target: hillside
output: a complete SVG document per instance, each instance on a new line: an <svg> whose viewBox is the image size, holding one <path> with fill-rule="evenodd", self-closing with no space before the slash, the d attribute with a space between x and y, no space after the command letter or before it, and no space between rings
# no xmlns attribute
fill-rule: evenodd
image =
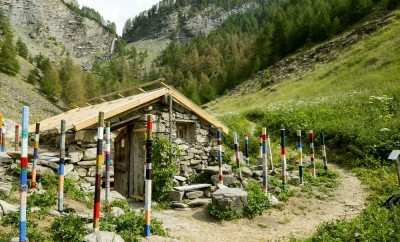
<svg viewBox="0 0 400 242"><path fill-rule="evenodd" d="M399 64L398 54L396 46L399 40L396 34L400 33L398 13L379 16L375 16L371 19L357 25L352 29L330 40L312 47L302 49L271 66L267 69L258 73L256 77L240 84L226 95L204 105L218 115L229 113L240 113L259 108L273 107L279 105L291 106L296 103L330 101L344 98L354 92L358 95L376 95L383 90L387 90L393 85L400 81L397 75Z"/></svg>
<svg viewBox="0 0 400 242"><path fill-rule="evenodd" d="M97 57L103 57L109 54L110 47L115 35L101 24L93 20L83 16L78 10L71 7L74 1L50 0L28 0L24 1L8 0L4 0L0 2L0 9L8 18L17 38L21 38L23 42L27 44L30 53L34 56L42 54L57 62L69 53L76 63L79 63L89 69Z"/></svg>
<svg viewBox="0 0 400 242"><path fill-rule="evenodd" d="M140 51L147 51L148 55L145 61L147 70L150 70L152 62L156 60L172 41L176 41L184 43L189 42L192 38L200 36L206 36L211 32L217 29L231 16L240 14L256 8L259 2L255 0L246 0L224 1L217 0L197 1L191 1L183 0L179 1L163 0L148 10L143 12L138 16L127 21L124 28L123 39Z"/></svg>
<svg viewBox="0 0 400 242"><path fill-rule="evenodd" d="M42 95L37 88L24 81L27 77L29 72L33 67L30 63L19 57L19 60L21 68L20 73L13 77L8 76L0 72L0 104L0 113L3 113L7 119L10 119L15 121L19 121L21 117L20 116L21 110L24 105L30 106L31 110L31 122L33 123L41 120L47 117L60 113L61 109L56 106Z"/></svg>

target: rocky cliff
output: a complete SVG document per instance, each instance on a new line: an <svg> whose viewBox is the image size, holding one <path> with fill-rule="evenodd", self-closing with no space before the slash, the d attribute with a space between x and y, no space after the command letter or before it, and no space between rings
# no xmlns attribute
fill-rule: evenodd
<svg viewBox="0 0 400 242"><path fill-rule="evenodd" d="M246 1L246 2L228 9L212 4L200 10L199 9L195 9L193 5L189 5L182 7L165 10L148 10L135 19L133 19L131 25L128 24L125 28L124 37L128 42L134 42L146 39L177 39L182 42L190 40L190 38L201 35L207 35L218 27L231 15L242 13L257 6L256 1ZM152 15L149 11L153 11Z"/></svg>
<svg viewBox="0 0 400 242"><path fill-rule="evenodd" d="M96 57L101 57L108 53L112 42L115 36L98 23L94 21L81 16L65 3L76 4L76 2L71 0L67 1L57 0L0 0L0 10L9 17L11 24L16 36L24 41L27 45L30 52L33 56L41 53L49 57L53 60L58 61L64 56L70 54L75 59L77 63L81 63L85 68L90 68Z"/></svg>

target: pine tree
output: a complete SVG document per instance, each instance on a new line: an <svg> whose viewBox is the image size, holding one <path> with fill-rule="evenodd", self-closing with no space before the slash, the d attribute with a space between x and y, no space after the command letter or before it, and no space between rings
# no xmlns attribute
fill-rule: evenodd
<svg viewBox="0 0 400 242"><path fill-rule="evenodd" d="M19 71L20 67L18 61L16 57L17 57L16 51L12 40L13 38L11 33L7 33L4 37L4 41L1 43L0 56L0 72L2 72L6 74L11 76L15 76Z"/></svg>
<svg viewBox="0 0 400 242"><path fill-rule="evenodd" d="M19 56L20 56L25 59L28 59L28 55L29 55L28 49L25 43L20 39L19 38L16 44L16 48Z"/></svg>

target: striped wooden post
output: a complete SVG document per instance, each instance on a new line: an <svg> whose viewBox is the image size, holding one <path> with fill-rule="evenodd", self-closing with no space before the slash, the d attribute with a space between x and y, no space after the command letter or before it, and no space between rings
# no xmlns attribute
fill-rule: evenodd
<svg viewBox="0 0 400 242"><path fill-rule="evenodd" d="M148 116L147 114L146 136L146 148L145 181L145 204L144 208L145 218L145 224L144 233L147 238L151 236L151 213L152 191L152 166L153 144L152 136L153 128L153 123L152 116L150 113Z"/></svg>
<svg viewBox="0 0 400 242"><path fill-rule="evenodd" d="M313 172L312 172L314 179L316 176L316 171L315 156L315 152L314 141L315 137L314 132L315 131L311 130L309 132L309 138L311 153L311 157L310 157L312 165L313 165Z"/></svg>
<svg viewBox="0 0 400 242"><path fill-rule="evenodd" d="M270 135L267 132L266 137L267 141L267 145L268 149L267 147L268 153L269 161L271 166L271 170L274 175L275 173L275 169L273 161L272 150Z"/></svg>
<svg viewBox="0 0 400 242"><path fill-rule="evenodd" d="M304 182L304 178L303 161L302 140L302 132L301 130L297 130L297 148L299 155L299 170L300 184L303 184Z"/></svg>
<svg viewBox="0 0 400 242"><path fill-rule="evenodd" d="M31 188L33 189L37 188L37 184L36 177L37 177L36 172L36 167L37 163L39 160L39 143L40 127L40 123L36 123L35 132L34 143L33 158L32 169L32 173Z"/></svg>
<svg viewBox="0 0 400 242"><path fill-rule="evenodd" d="M285 128L281 128L280 132L281 140L280 144L281 148L280 154L281 154L281 162L282 169L281 173L282 177L282 184L283 188L285 188L287 184L287 169L286 150L286 132Z"/></svg>
<svg viewBox="0 0 400 242"><path fill-rule="evenodd" d="M29 107L24 106L22 110L22 143L20 161L20 205L19 228L19 242L23 242L27 241L27 224L26 215L27 195L28 187L27 178L28 156L28 140L29 118Z"/></svg>
<svg viewBox="0 0 400 242"><path fill-rule="evenodd" d="M105 188L105 200L106 206L109 210L110 201L109 203L110 189L110 182L111 162L111 123L107 121L105 134L106 136L106 140L105 155L106 161Z"/></svg>
<svg viewBox="0 0 400 242"><path fill-rule="evenodd" d="M15 127L15 132L14 147L15 151L19 151L19 124L16 124Z"/></svg>
<svg viewBox="0 0 400 242"><path fill-rule="evenodd" d="M218 129L217 132L217 136L218 154L219 176L219 184L223 185L223 171L222 166L223 162L222 151L222 133L220 129Z"/></svg>
<svg viewBox="0 0 400 242"><path fill-rule="evenodd" d="M4 120L2 116L1 115L0 122L0 152L6 152L5 141L6 127L5 129Z"/></svg>
<svg viewBox="0 0 400 242"><path fill-rule="evenodd" d="M2 144L3 136L3 116L1 112L0 115L0 152L4 152L3 147L3 142Z"/></svg>
<svg viewBox="0 0 400 242"><path fill-rule="evenodd" d="M98 117L97 142L97 150L96 167L95 188L94 204L93 219L93 227L95 231L99 231L100 223L99 225L100 219L100 212L101 204L100 206L101 186L101 177L102 167L104 162L103 149L104 127L104 112L100 112Z"/></svg>
<svg viewBox="0 0 400 242"><path fill-rule="evenodd" d="M259 157L262 161L263 155L263 139L261 134L259 138L260 139L259 144Z"/></svg>
<svg viewBox="0 0 400 242"><path fill-rule="evenodd" d="M268 165L267 148L267 139L266 141L267 135L267 130L268 129L264 128L262 130L262 151L263 169L263 191L266 193L268 193Z"/></svg>
<svg viewBox="0 0 400 242"><path fill-rule="evenodd" d="M242 183L242 180L243 182L241 169L240 162L240 155L239 140L237 132L234 132L234 143L235 155L236 163L238 168L239 174L239 179Z"/></svg>
<svg viewBox="0 0 400 242"><path fill-rule="evenodd" d="M65 148L66 128L66 122L65 120L61 120L60 131L60 145L59 160L58 173L59 177L58 192L58 210L61 214L62 213L64 209L64 174L65 154Z"/></svg>
<svg viewBox="0 0 400 242"><path fill-rule="evenodd" d="M249 165L250 165L249 150L249 136L247 135L246 134L245 139L244 146L245 144L244 151L244 155L246 160L246 164Z"/></svg>
<svg viewBox="0 0 400 242"><path fill-rule="evenodd" d="M322 148L322 157L324 166L324 170L327 171L328 169L328 163L326 151L325 139L325 135L322 131L321 134L321 139L322 145L321 150Z"/></svg>

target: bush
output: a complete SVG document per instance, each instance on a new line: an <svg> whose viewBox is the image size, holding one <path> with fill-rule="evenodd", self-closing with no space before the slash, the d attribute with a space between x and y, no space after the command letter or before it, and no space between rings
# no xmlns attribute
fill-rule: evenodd
<svg viewBox="0 0 400 242"><path fill-rule="evenodd" d="M42 193L34 193L31 195L29 197L27 203L28 201L28 206L29 208L37 206L42 207L48 207L52 206L56 204L56 197L57 197L55 193L47 191L46 191Z"/></svg>
<svg viewBox="0 0 400 242"><path fill-rule="evenodd" d="M241 218L243 215L237 211L231 209L227 209L220 206L214 203L210 203L208 207L208 211L210 215L219 220L232 220Z"/></svg>
<svg viewBox="0 0 400 242"><path fill-rule="evenodd" d="M76 215L70 214L68 215L59 217L55 219L51 226L51 230L53 239L55 241L82 241L83 238L86 232L84 225L84 221L79 217Z"/></svg>
<svg viewBox="0 0 400 242"><path fill-rule="evenodd" d="M16 48L19 56L24 57L22 58L27 59L29 54L28 49L25 43L20 39L19 38L16 44Z"/></svg>
<svg viewBox="0 0 400 242"><path fill-rule="evenodd" d="M153 146L153 184L154 184L152 193L154 200L159 201L163 201L167 200L169 191L171 191L173 186L173 176L176 175L179 170L178 162L177 162L180 152L178 148L174 145L170 144L168 140L161 138L155 138Z"/></svg>
<svg viewBox="0 0 400 242"><path fill-rule="evenodd" d="M249 218L253 218L257 216L258 215L262 215L263 212L270 207L270 204L268 198L261 188L260 184L254 181L250 181L247 185L246 188L247 193L248 191L248 204L246 208L245 206L244 212L245 216Z"/></svg>
<svg viewBox="0 0 400 242"><path fill-rule="evenodd" d="M130 211L119 217L114 217L110 215L106 215L100 222L100 226L101 230L105 230L115 232L122 236L123 239L128 242L130 241L134 242L139 241L144 234L144 230L145 222L143 214L138 214L132 211ZM152 219L151 228L151 232L155 235L166 236L167 234L163 228L161 222L155 219Z"/></svg>

